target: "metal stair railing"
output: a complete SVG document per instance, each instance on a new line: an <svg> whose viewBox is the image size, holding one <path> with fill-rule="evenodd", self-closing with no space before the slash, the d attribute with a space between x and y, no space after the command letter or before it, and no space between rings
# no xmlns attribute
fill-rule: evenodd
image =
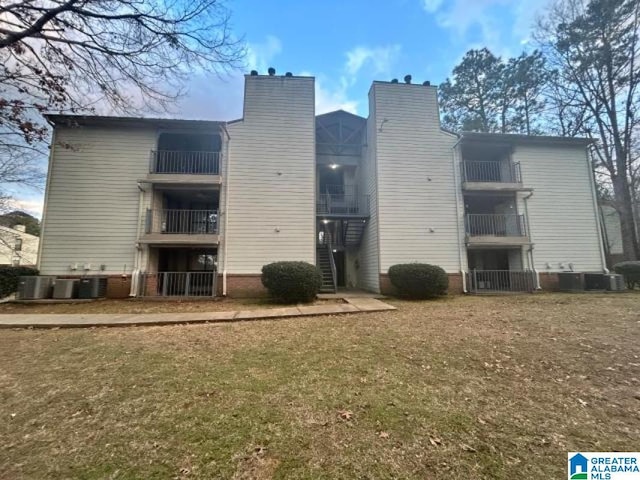
<svg viewBox="0 0 640 480"><path fill-rule="evenodd" d="M331 270L332 275L333 287L334 292L337 292L337 275L335 261L333 256L333 252L331 235L329 233L327 244L327 248Z"/></svg>

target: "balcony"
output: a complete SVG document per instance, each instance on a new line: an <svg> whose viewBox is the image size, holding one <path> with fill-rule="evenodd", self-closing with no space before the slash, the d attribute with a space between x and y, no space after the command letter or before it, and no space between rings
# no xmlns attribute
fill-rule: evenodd
<svg viewBox="0 0 640 480"><path fill-rule="evenodd" d="M531 271L499 270L480 270L472 269L467 275L467 282L469 293L487 293L510 292L534 292L536 283L535 272Z"/></svg>
<svg viewBox="0 0 640 480"><path fill-rule="evenodd" d="M150 164L148 180L158 184L174 183L199 185L210 184L217 184L221 183L220 172L220 153L215 151L189 151L167 150L152 150L150 156Z"/></svg>
<svg viewBox="0 0 640 480"><path fill-rule="evenodd" d="M139 283L140 295L144 297L214 297L216 292L217 274L215 270L212 271L169 272L149 273L141 273Z"/></svg>
<svg viewBox="0 0 640 480"><path fill-rule="evenodd" d="M523 188L520 164L503 161L463 161L461 165L462 183L462 189L470 191L507 191L528 190Z"/></svg>
<svg viewBox="0 0 640 480"><path fill-rule="evenodd" d="M365 218L369 216L369 195L358 195L356 186L344 185L321 185L316 203L316 214L328 217L354 217Z"/></svg>
<svg viewBox="0 0 640 480"><path fill-rule="evenodd" d="M217 210L185 210L167 209L155 210L147 209L145 217L145 225L144 234L141 239L141 243L172 245L210 245L219 243L219 233L218 229L219 215Z"/></svg>
<svg viewBox="0 0 640 480"><path fill-rule="evenodd" d="M466 214L465 230L468 246L482 247L487 246L522 245L530 243L526 227L526 223L524 215L512 214Z"/></svg>

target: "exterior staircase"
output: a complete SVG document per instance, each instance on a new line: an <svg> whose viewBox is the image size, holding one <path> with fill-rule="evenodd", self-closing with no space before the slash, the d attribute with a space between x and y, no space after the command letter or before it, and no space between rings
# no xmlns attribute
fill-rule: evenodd
<svg viewBox="0 0 640 480"><path fill-rule="evenodd" d="M331 264L331 250L325 246L319 246L317 249L317 253L318 265L321 271L322 277L322 285L320 291L322 293L336 293L336 288L335 284L334 271Z"/></svg>
<svg viewBox="0 0 640 480"><path fill-rule="evenodd" d="M354 220L349 220L344 222L344 232L343 236L344 240L344 246L349 247L356 247L360 245L362 238L366 222L361 219L356 219Z"/></svg>

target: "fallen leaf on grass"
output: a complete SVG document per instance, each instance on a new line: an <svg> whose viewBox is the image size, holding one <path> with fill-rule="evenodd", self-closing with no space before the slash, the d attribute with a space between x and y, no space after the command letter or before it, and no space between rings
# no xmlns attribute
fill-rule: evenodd
<svg viewBox="0 0 640 480"><path fill-rule="evenodd" d="M352 420L353 414L354 413L348 410L342 410L338 412L341 419L349 421L350 420Z"/></svg>
<svg viewBox="0 0 640 480"><path fill-rule="evenodd" d="M378 435L379 437L385 439L389 438L390 434L388 432L381 431Z"/></svg>
<svg viewBox="0 0 640 480"><path fill-rule="evenodd" d="M430 435L429 439L430 443L434 446L438 446L442 444L442 440L440 438L436 437L431 437Z"/></svg>
<svg viewBox="0 0 640 480"><path fill-rule="evenodd" d="M468 445L463 443L464 444L460 444L461 447L464 451L474 453L477 451L474 447Z"/></svg>

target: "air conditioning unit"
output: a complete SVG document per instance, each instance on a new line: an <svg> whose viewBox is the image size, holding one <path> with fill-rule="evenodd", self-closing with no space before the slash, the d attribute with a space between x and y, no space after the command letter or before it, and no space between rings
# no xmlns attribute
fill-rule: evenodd
<svg viewBox="0 0 640 480"><path fill-rule="evenodd" d="M53 290L53 299L70 299L75 297L77 293L79 282L79 280L75 279L56 279Z"/></svg>
<svg viewBox="0 0 640 480"><path fill-rule="evenodd" d="M99 298L103 298L106 296L107 284L107 277L99 276L92 276L81 278L78 293L78 298L84 299Z"/></svg>
<svg viewBox="0 0 640 480"><path fill-rule="evenodd" d="M567 292L577 292L585 290L585 281L584 274L579 272L564 272L558 273L559 283L559 290Z"/></svg>
<svg viewBox="0 0 640 480"><path fill-rule="evenodd" d="M605 274L603 276L605 280L605 286L608 291L622 291L626 290L625 280L623 276L618 274Z"/></svg>
<svg viewBox="0 0 640 480"><path fill-rule="evenodd" d="M604 273L585 273L584 276L585 290L591 291L598 290L602 291L607 290L607 281Z"/></svg>
<svg viewBox="0 0 640 480"><path fill-rule="evenodd" d="M48 276L20 276L18 282L18 286L16 294L16 299L22 300L43 299L51 298L54 277Z"/></svg>

